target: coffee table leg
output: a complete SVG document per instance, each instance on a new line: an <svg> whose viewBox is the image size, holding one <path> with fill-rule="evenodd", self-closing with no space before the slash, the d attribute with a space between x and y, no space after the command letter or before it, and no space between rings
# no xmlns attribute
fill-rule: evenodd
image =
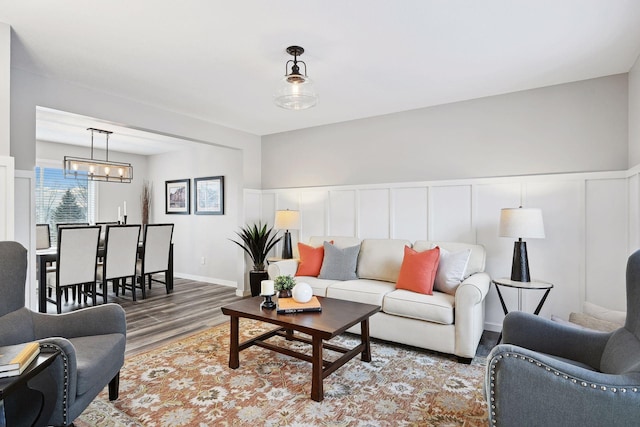
<svg viewBox="0 0 640 427"><path fill-rule="evenodd" d="M316 336L313 336L312 345L312 376L311 399L318 402L322 401L324 396L323 389L323 352L322 339Z"/></svg>
<svg viewBox="0 0 640 427"><path fill-rule="evenodd" d="M369 332L369 321L370 320L366 319L361 322L361 341L364 345L364 349L361 354L361 360L367 362L371 361L370 339Z"/></svg>
<svg viewBox="0 0 640 427"><path fill-rule="evenodd" d="M235 369L239 367L239 318L236 316L231 316L230 321L230 345L229 368Z"/></svg>

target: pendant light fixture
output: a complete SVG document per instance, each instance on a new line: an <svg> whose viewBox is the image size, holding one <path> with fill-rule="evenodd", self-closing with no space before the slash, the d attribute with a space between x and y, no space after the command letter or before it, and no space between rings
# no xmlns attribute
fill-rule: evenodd
<svg viewBox="0 0 640 427"><path fill-rule="evenodd" d="M109 153L108 149L109 135L114 132L93 128L87 128L91 133L91 159L68 156L64 156L64 178L73 178L84 177L89 180L98 181L104 181L122 183L131 183L133 176L133 170L131 164L127 163L109 161L108 157ZM100 160L94 159L94 132L106 135L106 153L105 160Z"/></svg>
<svg viewBox="0 0 640 427"><path fill-rule="evenodd" d="M313 87L313 83L307 75L306 63L302 61L298 61L297 57L304 53L304 49L299 46L289 46L285 51L294 57L293 61L289 59L285 65L285 77L281 80L274 96L274 101L277 106L291 110L301 110L310 108L316 105L318 100L318 96ZM298 64L304 65L304 74L300 74L300 68Z"/></svg>

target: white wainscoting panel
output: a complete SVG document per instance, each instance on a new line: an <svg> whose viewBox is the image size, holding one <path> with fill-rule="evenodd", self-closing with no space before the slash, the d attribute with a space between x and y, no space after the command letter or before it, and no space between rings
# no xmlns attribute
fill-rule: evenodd
<svg viewBox="0 0 640 427"><path fill-rule="evenodd" d="M414 242L417 240L426 240L428 237L428 189L425 185L420 187L402 188L393 188L391 193L392 197L392 212L391 223L392 225L391 236L396 239L405 239Z"/></svg>
<svg viewBox="0 0 640 427"><path fill-rule="evenodd" d="M429 201L430 215L429 240L442 241L476 243L475 232L472 227L472 208L471 185L450 185L448 186L433 186L430 190L430 203Z"/></svg>
<svg viewBox="0 0 640 427"><path fill-rule="evenodd" d="M266 194L261 195L260 191L254 190L246 190L243 192L244 200L244 222L239 226L243 226L246 224L251 224L262 220L262 215L263 205L269 202L269 196Z"/></svg>
<svg viewBox="0 0 640 427"><path fill-rule="evenodd" d="M627 179L590 179L586 181L586 228L585 232L586 258L585 274L586 278L586 287L585 300L615 310L626 310L625 272L626 268L628 238L627 221L628 216L627 207Z"/></svg>
<svg viewBox="0 0 640 427"><path fill-rule="evenodd" d="M14 158L6 156L0 156L0 240L14 240Z"/></svg>
<svg viewBox="0 0 640 427"><path fill-rule="evenodd" d="M361 238L384 239L390 238L390 234L389 230L390 226L390 193L388 188L381 189L363 189L358 192L359 199L358 220L359 233L358 234Z"/></svg>
<svg viewBox="0 0 640 427"><path fill-rule="evenodd" d="M311 236L321 236L326 235L327 225L326 221L327 217L328 191L302 191L300 199L300 212L301 218L300 241L304 243L308 241ZM293 251L297 252L297 248Z"/></svg>
<svg viewBox="0 0 640 427"><path fill-rule="evenodd" d="M628 249L629 255L640 248L640 178L638 174L634 172L628 179L628 189L629 211L629 230L628 237L629 235Z"/></svg>
<svg viewBox="0 0 640 427"><path fill-rule="evenodd" d="M477 242L485 247L487 256L485 269L493 278L510 277L511 270L514 239L510 238L499 237L499 231L498 227L501 208L518 207L521 202L521 184L517 182L508 182L504 183L494 183L478 184L474 186L475 214L474 224L476 228ZM492 285L486 300L486 310L485 323L492 325L495 330L500 330L504 316L494 284ZM510 289L501 288L501 292L509 310L517 308L517 292Z"/></svg>
<svg viewBox="0 0 640 427"><path fill-rule="evenodd" d="M15 214L15 234L14 239L25 247L28 251L28 260L27 285L25 288L25 306L37 311L38 307L37 292L35 242L35 226L31 226L36 223L35 206L35 173L31 171L16 170L15 173L15 206L14 210Z"/></svg>
<svg viewBox="0 0 640 427"><path fill-rule="evenodd" d="M356 236L357 225L356 221L357 215L356 190L331 190L329 193L329 218L328 222L329 228L327 235L342 236Z"/></svg>
<svg viewBox="0 0 640 427"><path fill-rule="evenodd" d="M531 278L554 283L554 287L551 291L540 314L547 318L554 314L567 320L571 312L582 312L581 302L584 294L584 278L582 274L584 263L584 241L583 237L584 223L584 211L579 207L584 206L584 182L576 180L555 180L553 181L534 181L526 184L526 197L525 206L536 207L542 209L545 232L545 239L526 239ZM539 291L527 291L524 307L526 311L533 312L543 294Z"/></svg>

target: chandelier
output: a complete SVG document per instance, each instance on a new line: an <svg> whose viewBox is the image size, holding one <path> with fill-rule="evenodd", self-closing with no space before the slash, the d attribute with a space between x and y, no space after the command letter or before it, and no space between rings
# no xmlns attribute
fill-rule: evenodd
<svg viewBox="0 0 640 427"><path fill-rule="evenodd" d="M318 100L318 96L314 90L312 81L307 75L306 63L302 61L298 61L297 57L304 53L304 49L299 46L289 46L285 51L294 57L293 61L289 59L285 65L285 76L280 82L274 96L274 101L277 106L287 109L294 110L303 110L315 106ZM304 74L300 74L300 68L298 64L304 65Z"/></svg>
<svg viewBox="0 0 640 427"><path fill-rule="evenodd" d="M130 163L115 162L108 159L109 153L108 149L109 135L114 132L93 128L87 128L91 133L91 159L68 156L64 156L64 178L84 178L95 181L104 181L122 183L131 183L133 176L133 169ZM106 153L105 160L94 159L94 132L106 135Z"/></svg>

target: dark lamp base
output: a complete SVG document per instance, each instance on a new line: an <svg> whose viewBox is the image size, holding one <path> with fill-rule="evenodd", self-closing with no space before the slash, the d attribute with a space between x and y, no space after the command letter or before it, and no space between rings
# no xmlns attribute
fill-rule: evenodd
<svg viewBox="0 0 640 427"><path fill-rule="evenodd" d="M289 259L293 258L292 250L291 235L290 233L287 229L284 234L283 242L282 255L281 257L284 259Z"/></svg>
<svg viewBox="0 0 640 427"><path fill-rule="evenodd" d="M513 260L512 265L511 280L515 281L524 282L531 282L530 278L528 262L526 242L520 241L515 241L514 245Z"/></svg>

